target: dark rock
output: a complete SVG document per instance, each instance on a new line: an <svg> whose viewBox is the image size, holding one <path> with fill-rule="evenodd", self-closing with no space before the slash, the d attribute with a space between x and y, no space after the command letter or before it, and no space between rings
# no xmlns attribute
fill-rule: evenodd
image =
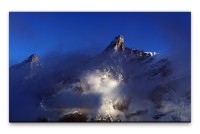
<svg viewBox="0 0 200 134"><path fill-rule="evenodd" d="M59 121L62 122L86 122L87 120L87 115L83 113L79 112L73 112L75 113L68 114L62 117L62 119L61 117Z"/></svg>
<svg viewBox="0 0 200 134"><path fill-rule="evenodd" d="M45 117L39 117L38 120L40 122L49 122L49 119Z"/></svg>
<svg viewBox="0 0 200 134"><path fill-rule="evenodd" d="M30 62L35 62L39 61L39 59L37 55L35 54L33 54L30 56L24 61L25 63Z"/></svg>
<svg viewBox="0 0 200 134"><path fill-rule="evenodd" d="M130 101L128 98L124 98L120 99L114 100L113 104L113 108L121 111L125 111L129 109L128 108Z"/></svg>

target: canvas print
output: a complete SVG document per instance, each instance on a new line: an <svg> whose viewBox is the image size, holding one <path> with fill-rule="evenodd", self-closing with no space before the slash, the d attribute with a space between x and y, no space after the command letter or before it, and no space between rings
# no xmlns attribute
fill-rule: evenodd
<svg viewBox="0 0 200 134"><path fill-rule="evenodd" d="M9 12L9 121L12 122L191 122L191 12Z"/></svg>

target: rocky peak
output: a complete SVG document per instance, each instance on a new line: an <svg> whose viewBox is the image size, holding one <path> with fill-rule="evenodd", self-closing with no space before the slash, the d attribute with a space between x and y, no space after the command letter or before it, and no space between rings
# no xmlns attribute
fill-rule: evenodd
<svg viewBox="0 0 200 134"><path fill-rule="evenodd" d="M24 62L26 63L31 62L35 62L39 61L39 59L37 55L35 54L33 54L27 58Z"/></svg>
<svg viewBox="0 0 200 134"><path fill-rule="evenodd" d="M127 47L124 42L124 37L122 35L118 35L118 36L114 38L114 39L103 52L105 53L105 52L109 54L111 52L112 55L114 51L115 54L117 51L118 55L119 53L125 55L127 56L125 57L128 57L132 59L142 58L152 56L159 54L155 52L145 52L142 50L138 50L130 48Z"/></svg>
<svg viewBox="0 0 200 134"><path fill-rule="evenodd" d="M114 40L115 42L120 44L124 43L124 37L121 35L117 36Z"/></svg>
<svg viewBox="0 0 200 134"><path fill-rule="evenodd" d="M122 35L118 35L118 36L114 38L114 39L110 44L105 50L106 51L114 50L115 51L125 51L126 47L127 48L124 43L124 37Z"/></svg>

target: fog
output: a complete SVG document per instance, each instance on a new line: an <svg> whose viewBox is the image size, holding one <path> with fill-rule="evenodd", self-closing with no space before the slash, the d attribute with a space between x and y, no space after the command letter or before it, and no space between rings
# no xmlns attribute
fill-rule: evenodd
<svg viewBox="0 0 200 134"><path fill-rule="evenodd" d="M121 121L190 121L191 115L190 107L191 81L191 48L188 40L183 40L179 36L175 38L172 36L173 30L164 35L169 39L169 50L167 54L159 54L152 57L153 59L151 63L149 58L140 62L135 61L130 63L126 61L122 54L117 56L113 59L108 56L97 53L95 56L87 54L87 51L80 51L68 53L64 51L56 50L50 52L40 58L40 69L35 76L25 80L21 73L26 73L23 69L17 73L11 72L10 70L10 121L38 121L39 118L46 118L50 121L58 121L60 118L68 113L75 111L83 111L93 116L98 117L104 115L108 115L114 118L120 118ZM123 110L116 109L114 106L120 102L127 104ZM164 72L159 73L154 76L151 76L151 71L155 72L159 67L164 67ZM158 119L152 118L163 114L164 116ZM162 106L160 109L157 105ZM154 101L159 101L158 104ZM177 35L179 33L173 33ZM162 62L163 59L167 59Z"/></svg>
<svg viewBox="0 0 200 134"><path fill-rule="evenodd" d="M25 80L21 83L15 83L16 81L10 72L10 121L38 121L39 117L44 117L51 121L57 121L66 114L77 110L86 112L94 116L110 115L114 118L119 118L123 121L158 121L152 118L152 116L159 112L162 113L171 113L176 114L176 112L182 113L184 114L179 114L180 119L178 120L186 121L190 120L190 106L185 103L181 97L187 92L190 92L190 71L188 67L189 62L176 62L182 57L183 51L178 52L169 56L170 63L169 68L173 70L172 74L164 78L160 76L151 80L147 79L149 77L146 73L150 70L155 69L154 65L159 63L158 62L166 56L160 55L154 56L154 61L143 66L142 63L133 62L133 63L124 65L120 64L116 67L124 69L122 74L116 70L111 64L107 66L101 62L98 58L92 57L85 54L78 53L66 54L53 51L41 59L42 63L42 69L37 75L30 79ZM162 101L164 108L155 111L155 105L150 98L151 94L155 92L158 87L163 84L169 85L175 81L175 86L168 88L172 99L168 101ZM113 105L120 100L126 100L125 103L128 103L128 109L121 111L114 108ZM160 121L171 121L171 114L160 119ZM180 100L184 107L179 107Z"/></svg>

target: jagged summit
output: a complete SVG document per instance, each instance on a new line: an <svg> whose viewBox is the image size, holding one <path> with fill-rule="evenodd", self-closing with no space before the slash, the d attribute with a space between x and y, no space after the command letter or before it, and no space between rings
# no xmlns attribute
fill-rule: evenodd
<svg viewBox="0 0 200 134"><path fill-rule="evenodd" d="M117 35L119 36L115 37L114 41L119 44L125 43L124 42L124 37L121 35Z"/></svg>
<svg viewBox="0 0 200 134"><path fill-rule="evenodd" d="M124 37L122 35L118 35L118 36L114 38L114 39L110 44L105 50L106 51L112 50L115 51L125 51L126 47L127 48L124 43Z"/></svg>
<svg viewBox="0 0 200 134"><path fill-rule="evenodd" d="M124 42L124 37L122 35L118 35L118 36L114 38L114 39L108 46L104 51L104 52L108 53L113 52L117 52L125 54L125 55L137 58L146 57L153 56L159 53L153 52L145 52L142 50L138 50L130 48L127 47Z"/></svg>
<svg viewBox="0 0 200 134"><path fill-rule="evenodd" d="M27 58L24 62L26 63L31 62L35 62L39 61L39 59L37 55L35 54L33 54Z"/></svg>

